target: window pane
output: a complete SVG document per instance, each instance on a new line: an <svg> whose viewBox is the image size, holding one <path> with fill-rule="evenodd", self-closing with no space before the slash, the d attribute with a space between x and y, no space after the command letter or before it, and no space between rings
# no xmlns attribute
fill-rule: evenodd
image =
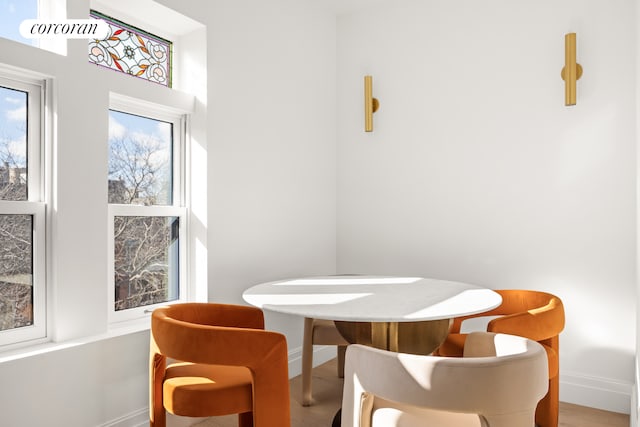
<svg viewBox="0 0 640 427"><path fill-rule="evenodd" d="M89 62L117 71L171 87L172 61L172 43L164 39L92 10L89 14L91 18L103 20L110 26L110 36L104 40L90 40L88 48Z"/></svg>
<svg viewBox="0 0 640 427"><path fill-rule="evenodd" d="M115 298L115 311L175 300L179 298L179 217L139 217L117 216L114 218Z"/></svg>
<svg viewBox="0 0 640 427"><path fill-rule="evenodd" d="M19 27L22 21L28 19L34 19L38 18L38 0L0 0L0 37L6 38L28 44L37 46L37 39L27 39L22 37L19 32Z"/></svg>
<svg viewBox="0 0 640 427"><path fill-rule="evenodd" d="M10 200L14 201L27 200L27 93L9 88L0 87L0 200Z"/></svg>
<svg viewBox="0 0 640 427"><path fill-rule="evenodd" d="M33 219L31 215L8 215L2 214L0 218L0 330L5 330L18 328L31 325L33 321L33 302L32 279L33 266L32 259L33 237L33 228L32 223Z"/></svg>
<svg viewBox="0 0 640 427"><path fill-rule="evenodd" d="M146 205L172 205L172 133L173 124L166 122L111 110L109 110L109 164L108 203Z"/></svg>

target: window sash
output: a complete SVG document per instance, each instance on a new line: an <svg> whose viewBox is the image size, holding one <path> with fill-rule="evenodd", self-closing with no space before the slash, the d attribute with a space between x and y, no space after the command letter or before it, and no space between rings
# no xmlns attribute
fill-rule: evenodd
<svg viewBox="0 0 640 427"><path fill-rule="evenodd" d="M23 343L27 341L44 340L47 336L47 297L46 274L46 205L44 201L44 191L45 187L44 178L43 145L45 129L44 108L44 95L46 88L46 82L40 79L32 78L12 69L2 69L0 77L0 86L25 92L27 93L27 177L28 201L14 201L0 200L0 214L17 215L31 215L33 219L32 246L32 259L33 325L0 331L0 346L6 348Z"/></svg>
<svg viewBox="0 0 640 427"><path fill-rule="evenodd" d="M0 206L0 214L15 215L31 215L33 219L32 250L33 267L32 265L33 319L32 325L0 331L0 346L3 346L46 337L46 296L45 277L46 273L45 264L45 256L46 246L45 237L46 209L44 203L28 202L23 201L11 202L1 201Z"/></svg>
<svg viewBox="0 0 640 427"><path fill-rule="evenodd" d="M185 197L185 162L187 118L183 113L164 106L157 105L112 93L110 105L109 109L112 110L166 122L173 124L172 129L173 146L172 149L172 169L173 177L172 196L173 206L185 206L186 202Z"/></svg>
<svg viewBox="0 0 640 427"><path fill-rule="evenodd" d="M172 206L160 205L147 206L124 204L108 204L108 300L108 321L110 325L146 318L153 309L164 305L187 301L189 289L187 284L188 278L188 219L185 196L185 162L187 118L183 112L159 105L112 93L109 108L113 110L171 123L173 123L172 160L173 185L172 190ZM179 299L173 301L117 311L115 309L115 260L114 221L117 216L164 217L174 216L179 218L179 258L178 262L179 274Z"/></svg>
<svg viewBox="0 0 640 427"><path fill-rule="evenodd" d="M187 298L187 223L187 210L183 207L120 205L113 205L108 206L108 216L109 222L108 231L109 235L108 246L109 259L108 272L108 283L109 323L114 323L138 319L159 306L181 302L185 302ZM177 217L179 221L178 258L178 290L179 298L175 300L116 311L115 306L116 302L115 293L115 255L114 222L116 217Z"/></svg>
<svg viewBox="0 0 640 427"><path fill-rule="evenodd" d="M16 78L4 76L0 76L0 86L25 92L28 94L27 99L27 167L28 179L27 183L28 193L28 201L39 202L43 200L43 191L44 186L42 168L42 144L44 132L43 106L45 85L42 81L34 79L33 80Z"/></svg>

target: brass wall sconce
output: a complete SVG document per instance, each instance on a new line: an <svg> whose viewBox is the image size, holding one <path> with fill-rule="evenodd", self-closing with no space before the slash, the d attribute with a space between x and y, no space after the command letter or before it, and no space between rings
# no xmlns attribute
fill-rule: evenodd
<svg viewBox="0 0 640 427"><path fill-rule="evenodd" d="M365 105L365 132L369 132L373 131L373 113L377 111L379 107L379 101L373 97L372 90L372 76L365 76L364 79Z"/></svg>
<svg viewBox="0 0 640 427"><path fill-rule="evenodd" d="M569 33L565 35L565 65L561 72L561 76L565 83L565 105L568 106L576 105L576 82L582 75L583 70L581 65L576 62L576 33Z"/></svg>

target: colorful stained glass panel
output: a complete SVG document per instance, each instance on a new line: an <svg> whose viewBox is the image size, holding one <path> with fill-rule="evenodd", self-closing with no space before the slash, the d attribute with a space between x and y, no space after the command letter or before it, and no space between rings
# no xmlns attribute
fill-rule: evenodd
<svg viewBox="0 0 640 427"><path fill-rule="evenodd" d="M103 20L109 24L110 30L109 37L103 40L90 40L88 48L89 62L170 87L172 74L172 42L164 39L92 10L90 14L90 18Z"/></svg>

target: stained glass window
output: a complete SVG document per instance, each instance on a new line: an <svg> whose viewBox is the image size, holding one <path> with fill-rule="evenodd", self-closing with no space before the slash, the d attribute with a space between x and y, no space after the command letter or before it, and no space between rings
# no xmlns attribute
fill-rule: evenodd
<svg viewBox="0 0 640 427"><path fill-rule="evenodd" d="M159 37L93 10L89 13L91 18L103 20L109 24L110 30L109 37L103 40L90 40L88 48L89 62L170 87L172 75L172 42Z"/></svg>

